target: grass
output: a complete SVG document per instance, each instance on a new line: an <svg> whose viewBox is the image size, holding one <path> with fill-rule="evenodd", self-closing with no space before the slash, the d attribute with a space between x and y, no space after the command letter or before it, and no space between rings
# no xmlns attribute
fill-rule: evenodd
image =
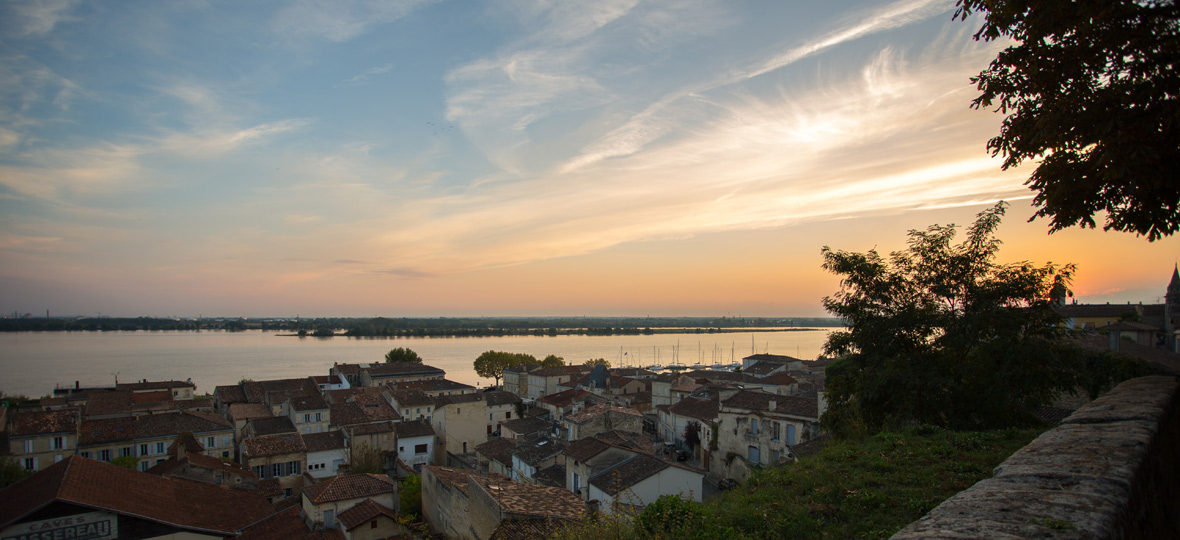
<svg viewBox="0 0 1180 540"><path fill-rule="evenodd" d="M732 538L761 539L887 538L928 512L945 499L990 476L993 468L1045 430L1041 429L1010 429L975 432L953 432L923 425L904 432L885 432L853 439L831 440L820 454L783 467L756 471L743 484L704 503L701 508L709 521ZM649 538L623 524L600 522L579 527L570 538L589 540L597 538Z"/></svg>

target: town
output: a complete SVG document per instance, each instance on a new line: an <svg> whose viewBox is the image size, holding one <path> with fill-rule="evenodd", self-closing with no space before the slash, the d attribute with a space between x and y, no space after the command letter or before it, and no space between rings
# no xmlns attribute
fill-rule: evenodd
<svg viewBox="0 0 1180 540"><path fill-rule="evenodd" d="M808 361L777 354L753 354L736 369L610 368L604 363L545 367L535 363L503 368L503 386L481 389L446 379L445 371L420 362L333 364L325 374L278 380L244 380L198 396L191 381L138 381L109 387L61 387L32 406L0 406L6 448L19 467L36 473L1 492L0 519L6 539L151 537L182 533L193 538L331 538L364 539L437 535L449 538L537 538L591 514L636 512L666 494L697 501L737 484L753 469L784 463L813 450L822 416L825 360Z"/></svg>

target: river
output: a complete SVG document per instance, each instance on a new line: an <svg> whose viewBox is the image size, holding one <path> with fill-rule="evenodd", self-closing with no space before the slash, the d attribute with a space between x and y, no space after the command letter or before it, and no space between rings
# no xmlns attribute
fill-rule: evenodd
<svg viewBox="0 0 1180 540"><path fill-rule="evenodd" d="M671 363L678 352L679 363L730 363L754 352L790 355L803 359L816 359L831 329L810 330L698 334L694 333L612 336L522 336L459 338L322 338L279 336L271 332L169 331L0 333L0 392L38 397L49 393L56 385L71 386L77 381L83 386L112 385L117 373L118 381L191 379L200 393L211 392L215 386L233 384L244 378L259 380L325 375L334 363L381 362L389 349L406 346L421 355L427 364L446 370L448 379L476 386L492 385L492 380L478 377L471 366L475 358L487 350L532 354L539 359L553 353L566 359L567 363L580 363L592 358L606 358L615 367Z"/></svg>

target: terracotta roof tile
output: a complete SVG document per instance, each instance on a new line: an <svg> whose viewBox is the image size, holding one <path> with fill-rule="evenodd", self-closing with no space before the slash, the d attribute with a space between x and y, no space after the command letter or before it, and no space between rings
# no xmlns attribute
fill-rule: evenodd
<svg viewBox="0 0 1180 540"><path fill-rule="evenodd" d="M344 535L338 530L310 531L300 513L302 508L297 505L288 507L246 528L234 540L344 540Z"/></svg>
<svg viewBox="0 0 1180 540"><path fill-rule="evenodd" d="M565 407L570 405L576 400L584 398L591 394L588 390L570 389L545 396L539 399L538 402L558 407Z"/></svg>
<svg viewBox="0 0 1180 540"><path fill-rule="evenodd" d="M549 430L552 425L550 421L534 417L526 417L506 421L501 424L501 428L509 430L519 435L526 435Z"/></svg>
<svg viewBox="0 0 1180 540"><path fill-rule="evenodd" d="M641 417L643 415L634 409L615 406L609 403L603 403L589 407L577 414L564 416L564 419L574 423L582 423L604 415L613 414Z"/></svg>
<svg viewBox="0 0 1180 540"><path fill-rule="evenodd" d="M390 397L398 408L403 408L425 406L433 406L434 402L433 398L420 390L406 389L392 389L385 392Z"/></svg>
<svg viewBox="0 0 1180 540"><path fill-rule="evenodd" d="M719 407L718 401L711 399L701 399L690 397L682 400L668 407L668 411L673 414L680 416L686 416L701 420L710 422L716 419Z"/></svg>
<svg viewBox="0 0 1180 540"><path fill-rule="evenodd" d="M484 392L485 398L488 406L499 406L519 403L522 401L520 397L512 392L498 390L496 391Z"/></svg>
<svg viewBox="0 0 1180 540"><path fill-rule="evenodd" d="M352 530L361 525L371 521L380 516L385 516L391 519L396 520L398 516L395 511L380 504L370 499L369 498L338 514L337 518L346 530Z"/></svg>
<svg viewBox="0 0 1180 540"><path fill-rule="evenodd" d="M394 431L399 439L404 438L427 436L433 436L435 432L430 423L424 420L398 422L393 424Z"/></svg>
<svg viewBox="0 0 1180 540"><path fill-rule="evenodd" d="M570 376L588 373L594 369L590 366L578 365L572 366L562 366L539 369L529 372L529 376L549 377L570 375Z"/></svg>
<svg viewBox="0 0 1180 540"><path fill-rule="evenodd" d="M246 421L258 418L269 418L274 416L271 408L263 404L257 403L234 403L229 406L227 415L235 421Z"/></svg>
<svg viewBox="0 0 1180 540"><path fill-rule="evenodd" d="M586 503L578 496L563 488L527 484L491 478L470 477L468 482L478 487L483 495L502 509L504 513L519 516L573 520L581 520L586 511Z"/></svg>
<svg viewBox="0 0 1180 540"><path fill-rule="evenodd" d="M0 498L7 503L0 506L0 529L56 500L141 518L191 530L213 532L218 535L229 536L271 514L273 510L266 499L254 493L185 480L165 478L75 456L71 456L30 477L24 479L0 492Z"/></svg>
<svg viewBox="0 0 1180 540"><path fill-rule="evenodd" d="M325 410L329 408L327 404L320 395L315 395L311 396L296 396L289 398L292 410L301 412L306 411Z"/></svg>
<svg viewBox="0 0 1180 540"><path fill-rule="evenodd" d="M14 424L9 434L10 437L19 437L24 436L74 432L78 429L79 415L77 409L64 409L60 410L28 412L17 412Z"/></svg>
<svg viewBox="0 0 1180 540"><path fill-rule="evenodd" d="M541 485L564 488L566 481L566 469L564 465L554 464L537 471L533 476L533 480Z"/></svg>
<svg viewBox="0 0 1180 540"><path fill-rule="evenodd" d="M511 467L512 459L512 451L516 445L516 441L512 439L496 438L476 446L475 450L477 453L497 461L506 466Z"/></svg>
<svg viewBox="0 0 1180 540"><path fill-rule="evenodd" d="M114 391L110 392L93 392L86 398L85 413L88 416L108 415L117 414L130 414L132 402L132 392L128 391Z"/></svg>
<svg viewBox="0 0 1180 540"><path fill-rule="evenodd" d="M535 466L556 455L561 453L568 444L566 441L546 436L542 436L534 439L518 443L516 447L512 450L512 456L530 465Z"/></svg>
<svg viewBox="0 0 1180 540"><path fill-rule="evenodd" d="M315 452L333 450L346 448L346 443L344 435L341 431L328 431L323 433L301 434L307 452Z"/></svg>
<svg viewBox="0 0 1180 540"><path fill-rule="evenodd" d="M432 379L428 380L408 381L397 382L396 389L413 389L428 392L461 391L472 390L476 388L469 385L446 379Z"/></svg>
<svg viewBox="0 0 1180 540"><path fill-rule="evenodd" d="M573 521L553 519L508 519L501 521L488 540L541 540L551 538L573 523Z"/></svg>
<svg viewBox="0 0 1180 540"><path fill-rule="evenodd" d="M246 438L243 442L244 452L249 458L298 453L305 453L307 449L301 435L297 433Z"/></svg>
<svg viewBox="0 0 1180 540"><path fill-rule="evenodd" d="M371 364L369 368L362 368L363 371L367 371L371 378L395 377L421 374L426 375L440 374L445 375L445 371L436 367L423 364L402 362Z"/></svg>
<svg viewBox="0 0 1180 540"><path fill-rule="evenodd" d="M376 496L395 492L395 482L388 477L374 474L354 474L330 478L303 488L303 496L313 504L317 504Z"/></svg>
<svg viewBox="0 0 1180 540"><path fill-rule="evenodd" d="M135 438L135 431L136 419L129 417L115 418L92 420L83 420L79 427L79 445L89 445L131 440Z"/></svg>
<svg viewBox="0 0 1180 540"><path fill-rule="evenodd" d="M585 462L611 447L611 445L594 437L585 437L569 444L563 451L564 453L578 461Z"/></svg>
<svg viewBox="0 0 1180 540"><path fill-rule="evenodd" d="M196 389L193 383L185 381L143 381L145 382L127 383L121 383L116 385L116 390L126 390L136 392L159 390L171 390L177 388L189 388Z"/></svg>
<svg viewBox="0 0 1180 540"><path fill-rule="evenodd" d="M666 462L647 455L638 455L623 462L616 466L606 470L591 478L589 483L612 496L671 466Z"/></svg>
<svg viewBox="0 0 1180 540"><path fill-rule="evenodd" d="M348 428L350 432L353 436L360 435L387 433L392 433L393 431L392 422L379 422L377 423L373 423L357 425Z"/></svg>
<svg viewBox="0 0 1180 540"><path fill-rule="evenodd" d="M136 423L136 437L155 437L175 435L185 432L200 433L228 430L233 430L232 425L220 415L196 411L183 411L139 416Z"/></svg>
<svg viewBox="0 0 1180 540"><path fill-rule="evenodd" d="M360 405L354 402L348 402L344 403L338 403L330 405L330 425L333 427L340 427L368 423L369 419Z"/></svg>
<svg viewBox="0 0 1180 540"><path fill-rule="evenodd" d="M246 394L240 385L225 385L223 386L216 386L213 393L214 397L220 400L221 403L226 404L243 403L247 402Z"/></svg>
<svg viewBox="0 0 1180 540"><path fill-rule="evenodd" d="M248 421L248 429L255 437L292 433L297 433L297 430L289 417L283 416L269 417L255 418Z"/></svg>
<svg viewBox="0 0 1180 540"><path fill-rule="evenodd" d="M728 409L742 409L761 412L770 412L806 418L818 418L818 399L795 396L782 396L761 392L744 390L739 392L722 402L722 406ZM769 408L771 402L775 403L775 408L772 412Z"/></svg>

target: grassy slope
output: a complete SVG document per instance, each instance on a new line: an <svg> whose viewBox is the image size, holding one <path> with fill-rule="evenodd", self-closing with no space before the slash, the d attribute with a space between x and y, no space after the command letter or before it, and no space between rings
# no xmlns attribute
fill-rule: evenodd
<svg viewBox="0 0 1180 540"><path fill-rule="evenodd" d="M708 522L717 525L729 538L837 538L886 538L916 520L945 499L989 476L994 467L1041 433L1041 429L1014 429L980 432L954 432L931 428L916 428L904 433L885 432L857 439L831 441L820 454L791 465L757 472L740 486L703 504ZM623 524L598 522L569 536L585 540L597 538L646 538ZM718 530L696 532L696 537L718 536ZM673 537L692 537L682 530Z"/></svg>

